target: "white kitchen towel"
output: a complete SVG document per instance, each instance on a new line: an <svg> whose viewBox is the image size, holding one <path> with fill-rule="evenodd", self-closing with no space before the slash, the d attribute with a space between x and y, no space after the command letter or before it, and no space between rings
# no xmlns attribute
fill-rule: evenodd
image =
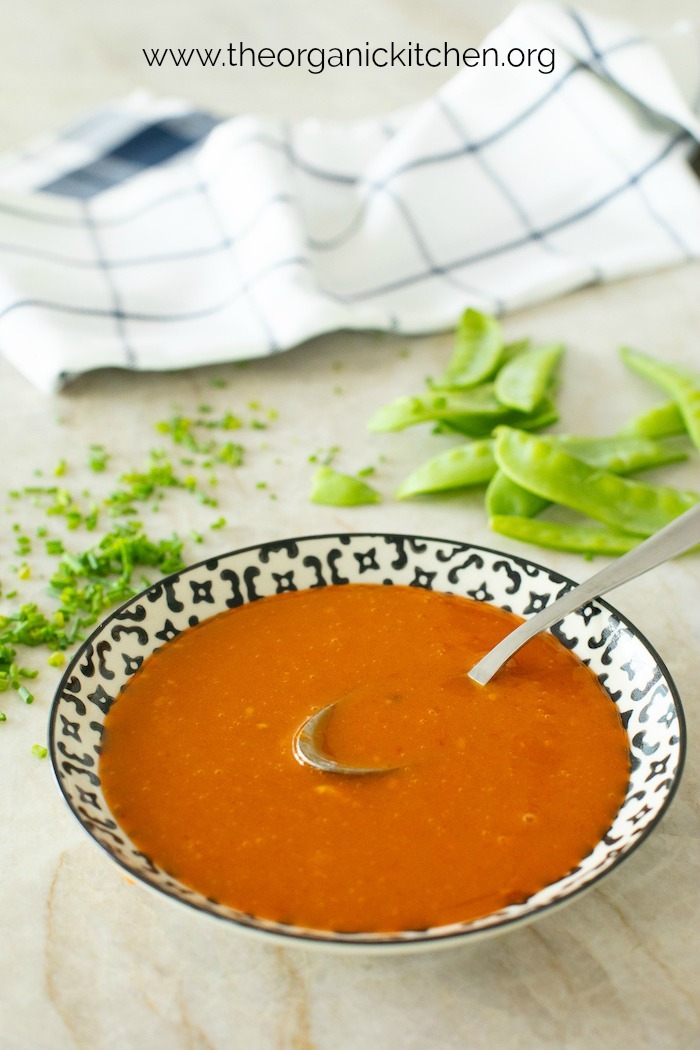
<svg viewBox="0 0 700 1050"><path fill-rule="evenodd" d="M700 135L691 100L700 78L700 55L678 77L654 45L628 26L538 1L519 6L484 42L503 56L512 48L554 48L556 59L551 73L503 65L464 69L423 104L397 115L348 124L305 120L294 124L249 115L220 121L184 103L155 101L138 94L0 163L0 350L44 392L89 369L112 365L135 369L168 369L256 357L284 350L322 332L345 328L420 333L451 327L467 305L500 314L584 286L700 257L700 184L688 161ZM692 26L666 39L669 50L692 47Z"/></svg>

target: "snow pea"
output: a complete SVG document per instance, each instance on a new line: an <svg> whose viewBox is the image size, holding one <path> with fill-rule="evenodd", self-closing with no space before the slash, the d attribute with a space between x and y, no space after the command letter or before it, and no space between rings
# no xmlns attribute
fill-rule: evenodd
<svg viewBox="0 0 700 1050"><path fill-rule="evenodd" d="M564 351L563 344L552 344L527 350L519 354L501 368L495 380L495 393L498 400L504 404L522 411L532 411L543 399L549 388L554 371Z"/></svg>
<svg viewBox="0 0 700 1050"><path fill-rule="evenodd" d="M623 346L620 351L623 362L633 370L649 379L663 389L673 398L682 416L688 433L694 445L700 449L700 375L685 369L669 365L641 352Z"/></svg>
<svg viewBox="0 0 700 1050"><path fill-rule="evenodd" d="M593 466L618 474L628 474L684 460L688 457L682 450L659 441L629 436L598 438L581 437L573 435L556 435L550 439L561 446L563 450ZM506 515L532 517L545 508L550 501L520 486L499 469L489 484L486 494L486 509L491 516Z"/></svg>
<svg viewBox="0 0 700 1050"><path fill-rule="evenodd" d="M456 330L456 343L454 351L445 371L434 385L442 388L468 388L478 385L493 375L501 363L504 345L500 325L496 319L473 309L467 309L461 317Z"/></svg>
<svg viewBox="0 0 700 1050"><path fill-rule="evenodd" d="M493 451L494 443L493 439L481 439L444 451L421 465L404 480L396 493L396 498L401 499L421 494L447 490L483 484L489 481L497 469Z"/></svg>
<svg viewBox="0 0 700 1050"><path fill-rule="evenodd" d="M556 439L536 437L512 428L499 427L496 433L495 455L499 466L512 480L547 500L567 506L624 531L650 535L696 503L700 497L697 493L630 480L593 466L565 451Z"/></svg>
<svg viewBox="0 0 700 1050"><path fill-rule="evenodd" d="M514 481L502 470L498 469L487 486L485 497L485 504L487 513L490 517L505 516L516 516L526 518L532 518L549 505L550 501L525 488Z"/></svg>
<svg viewBox="0 0 700 1050"><path fill-rule="evenodd" d="M522 428L541 427L557 420L557 415L553 404L546 400L532 413L522 413L502 405L495 397L493 384L487 383L469 390L459 391L452 390L434 391L425 395L400 397L379 409L369 421L368 428L374 432L384 432L397 431L423 422L440 421L449 424L450 428L474 437L488 436L494 427L500 424L511 424Z"/></svg>
<svg viewBox="0 0 700 1050"><path fill-rule="evenodd" d="M333 506L350 506L380 502L381 497L377 491L360 479L346 474L342 474L327 466L321 466L315 471L312 482L311 501L319 504Z"/></svg>
<svg viewBox="0 0 700 1050"><path fill-rule="evenodd" d="M620 436L636 436L654 439L685 434L687 433L683 417L675 401L668 401L653 406L631 418L619 432Z"/></svg>
<svg viewBox="0 0 700 1050"><path fill-rule="evenodd" d="M544 547L589 555L607 555L614 556L624 554L642 541L644 537L604 526L581 524L569 524L517 516L496 515L489 519L489 525L493 531L510 538Z"/></svg>
<svg viewBox="0 0 700 1050"><path fill-rule="evenodd" d="M540 430L557 422L559 417L557 410L552 400L547 398L531 413L521 413L515 410L507 409L504 416L498 419L480 419L477 415L456 417L452 419L443 421L440 425L442 430L456 432L474 438L490 436L496 426L501 424L513 426L525 430Z"/></svg>
<svg viewBox="0 0 700 1050"><path fill-rule="evenodd" d="M554 439L569 454L583 460L590 465L618 474L628 474L687 460L687 454L676 446L647 438L628 435L597 438L582 437L575 435L556 435Z"/></svg>

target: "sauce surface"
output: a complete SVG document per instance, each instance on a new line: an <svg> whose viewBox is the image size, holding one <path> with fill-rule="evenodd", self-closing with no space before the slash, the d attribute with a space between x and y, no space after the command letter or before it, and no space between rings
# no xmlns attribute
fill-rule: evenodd
<svg viewBox="0 0 700 1050"><path fill-rule="evenodd" d="M121 692L108 714L100 771L105 797L116 819L139 848L173 876L207 896L252 915L303 926L347 932L418 929L472 919L527 898L574 867L607 831L625 796L629 774L628 741L615 706L586 665L548 634L535 638L484 688L469 681L465 670L520 621L488 604L411 587L352 584L275 595L228 611L186 631L149 658ZM395 773L357 778L323 773L298 764L291 749L295 732L309 714L343 697L326 728L325 748L338 759L360 765L399 764Z"/></svg>

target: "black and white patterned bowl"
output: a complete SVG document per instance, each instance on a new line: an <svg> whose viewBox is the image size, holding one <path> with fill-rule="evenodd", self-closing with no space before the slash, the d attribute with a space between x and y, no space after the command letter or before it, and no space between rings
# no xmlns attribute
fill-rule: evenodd
<svg viewBox="0 0 700 1050"><path fill-rule="evenodd" d="M473 921L436 928L388 934L324 932L259 919L212 901L170 877L136 849L114 820L102 793L97 767L105 716L119 692L149 654L189 627L226 609L279 592L355 582L408 585L459 594L498 605L524 617L531 616L571 586L570 580L536 563L484 547L431 538L375 533L314 536L264 544L211 558L156 583L111 614L81 647L64 675L53 704L50 721L50 753L57 781L70 809L88 833L131 877L192 908L273 941L368 951L405 951L451 944L506 930L539 916L589 888L625 858L650 834L668 807L680 779L685 747L684 719L679 697L663 663L633 625L602 599L565 618L552 632L591 667L618 707L629 738L633 771L627 796L608 833L576 868L526 901Z"/></svg>

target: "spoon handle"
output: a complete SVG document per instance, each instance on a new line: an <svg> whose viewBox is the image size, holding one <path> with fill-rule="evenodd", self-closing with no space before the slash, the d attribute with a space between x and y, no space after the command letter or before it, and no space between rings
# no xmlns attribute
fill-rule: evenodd
<svg viewBox="0 0 700 1050"><path fill-rule="evenodd" d="M490 680L505 662L529 640L587 602L610 591L700 543L700 502L630 551L563 595L510 633L468 672L468 676L477 683L484 685Z"/></svg>

